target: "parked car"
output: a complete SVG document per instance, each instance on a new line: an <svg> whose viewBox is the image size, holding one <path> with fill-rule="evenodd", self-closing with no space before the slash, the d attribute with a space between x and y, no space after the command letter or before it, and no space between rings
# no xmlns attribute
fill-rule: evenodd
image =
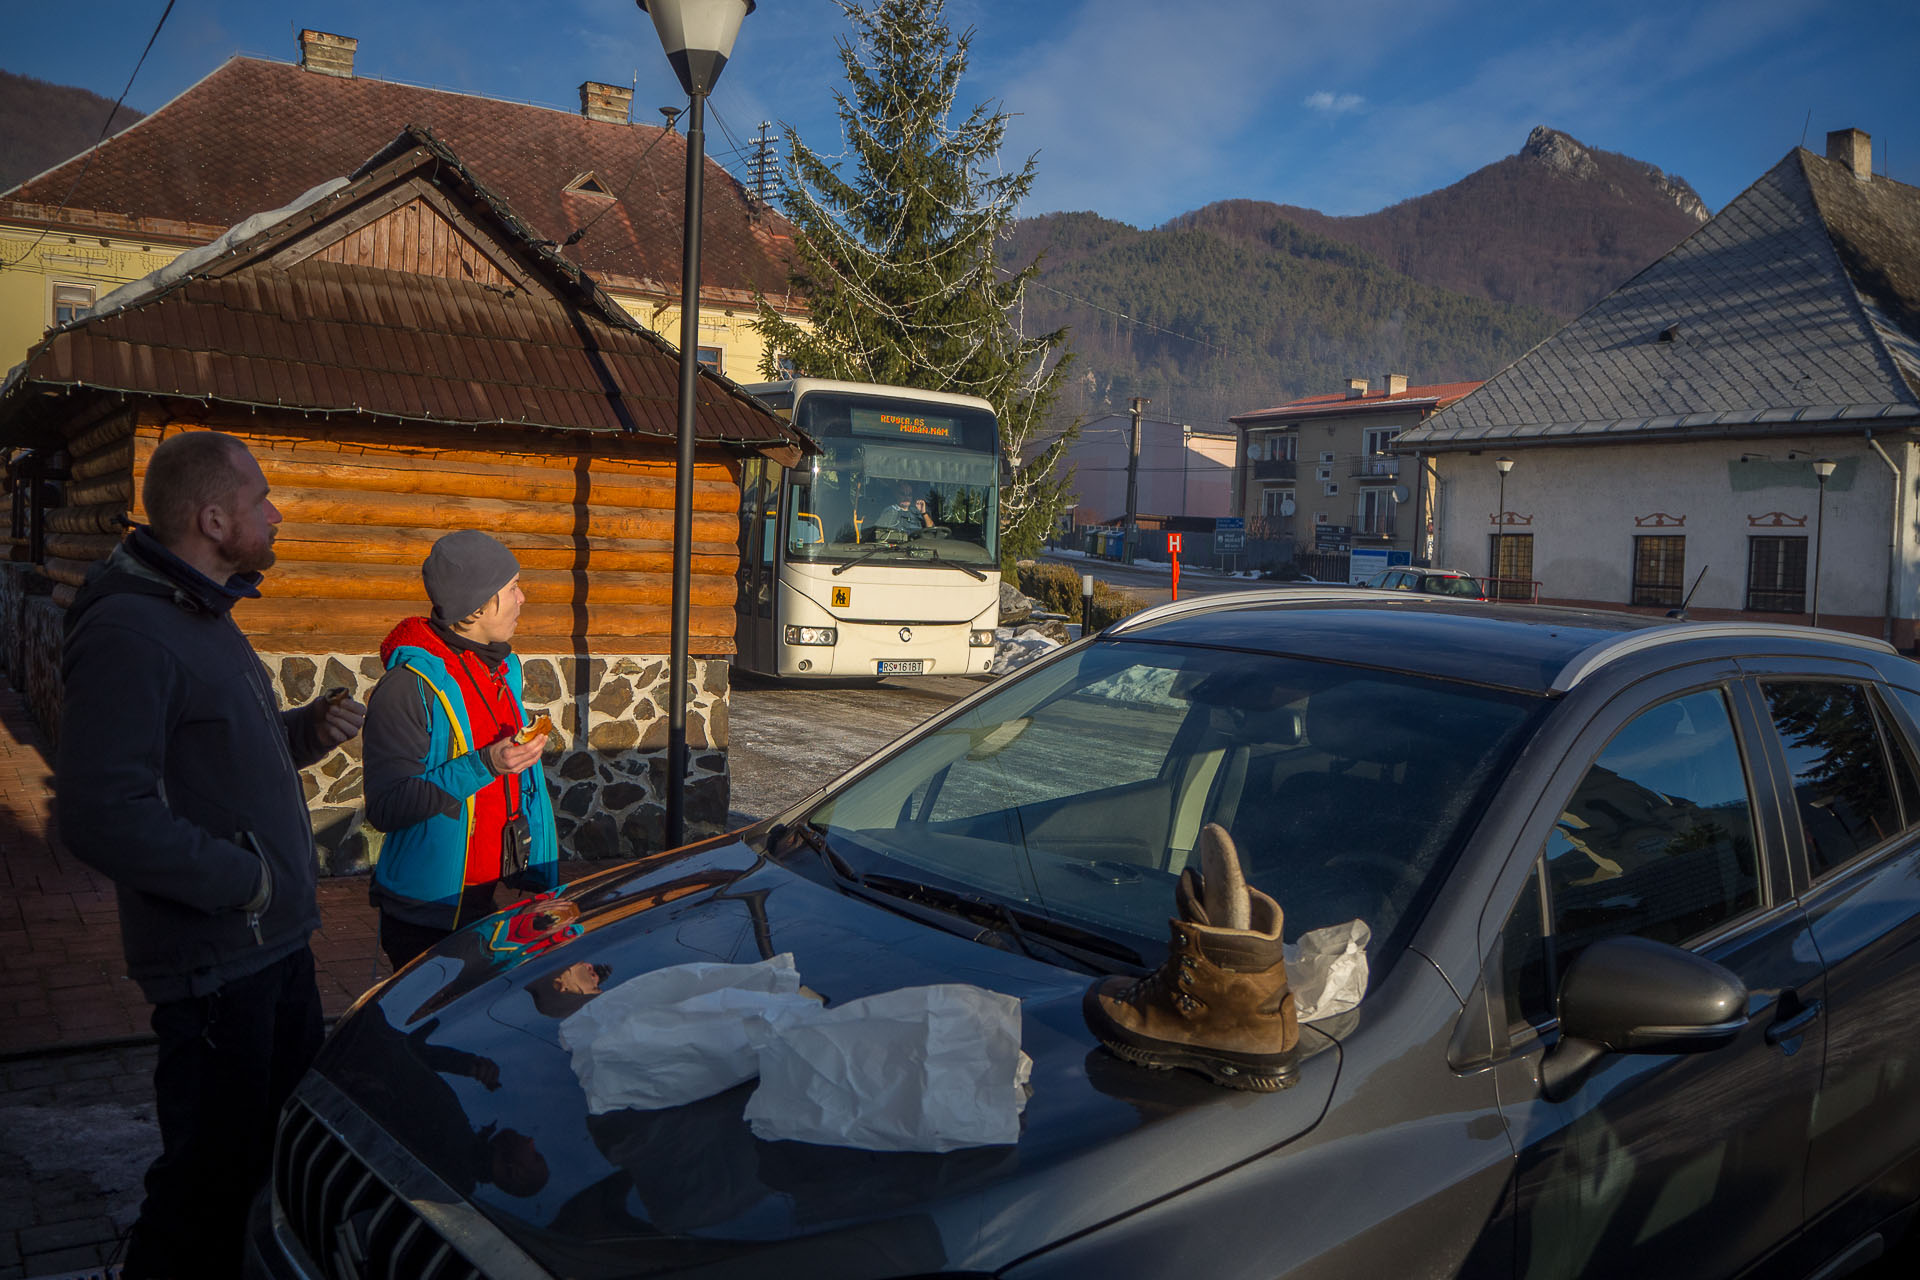
<svg viewBox="0 0 1920 1280"><path fill-rule="evenodd" d="M1426 596L1273 592L1186 601L1141 613L979 692L771 821L587 878L466 929L374 991L342 1020L284 1114L270 1191L254 1212L250 1269L274 1277L924 1276L1305 1278L1841 1275L1904 1235L1920 1172L1920 668L1877 641L1796 627L1691 623L1525 606L1488 611ZM750 1084L684 1107L591 1114L555 1032L561 1018L625 979L687 960L750 962L784 952L832 1005L901 986L962 981L1018 997L1032 1074L1018 1142L932 1155L758 1141L741 1117ZM1105 974L1149 972L1165 956L1174 885L1207 821L1229 829L1253 884L1280 902L1286 938L1359 918L1371 927L1368 985L1357 1008L1301 1027L1297 1074L1277 1093L1234 1092L1189 1071L1133 1067L1101 1048L1082 1020L1082 993Z"/></svg>
<svg viewBox="0 0 1920 1280"><path fill-rule="evenodd" d="M1363 585L1373 588L1401 590L1466 599L1487 600L1488 596L1479 580L1472 575L1454 570L1402 566L1378 572L1367 579Z"/></svg>

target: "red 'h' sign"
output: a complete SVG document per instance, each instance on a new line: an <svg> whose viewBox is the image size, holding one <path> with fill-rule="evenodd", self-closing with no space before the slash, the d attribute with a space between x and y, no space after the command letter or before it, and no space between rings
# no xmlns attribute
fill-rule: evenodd
<svg viewBox="0 0 1920 1280"><path fill-rule="evenodd" d="M1177 555L1181 550L1181 535L1178 533L1169 533L1167 536L1169 553Z"/></svg>

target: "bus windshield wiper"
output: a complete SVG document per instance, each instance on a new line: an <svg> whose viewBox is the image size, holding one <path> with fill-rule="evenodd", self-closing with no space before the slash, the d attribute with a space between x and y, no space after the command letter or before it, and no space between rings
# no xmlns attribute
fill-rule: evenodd
<svg viewBox="0 0 1920 1280"><path fill-rule="evenodd" d="M1036 939L1048 949L1085 965L1082 952L1134 966L1143 964L1140 954L1122 944L1064 923L1015 909L996 900L897 877L869 874L859 881L865 888L933 908L985 926L1011 938L1021 952L1038 959L1031 945Z"/></svg>
<svg viewBox="0 0 1920 1280"><path fill-rule="evenodd" d="M959 569L980 581L987 581L987 575L971 566L957 560L951 560L941 555L936 547L928 547L931 558L941 564Z"/></svg>
<svg viewBox="0 0 1920 1280"><path fill-rule="evenodd" d="M886 550L892 549L893 544L886 542L878 542L871 549L853 559L835 566L831 571L832 576L838 576L847 570L863 563Z"/></svg>

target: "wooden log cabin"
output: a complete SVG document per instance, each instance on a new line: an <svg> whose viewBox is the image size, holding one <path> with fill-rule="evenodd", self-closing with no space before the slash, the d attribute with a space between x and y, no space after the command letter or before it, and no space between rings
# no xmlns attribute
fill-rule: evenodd
<svg viewBox="0 0 1920 1280"><path fill-rule="evenodd" d="M283 519L262 594L234 611L290 705L339 684L364 698L381 673L378 644L400 618L428 611L419 568L434 539L457 528L483 528L515 551L527 599L514 645L524 662L529 710L547 710L557 727L546 762L565 850L592 858L642 852L661 842L679 353L629 318L582 272L539 242L428 132L410 128L351 177L250 222L47 336L0 391L0 446L12 448L14 562L0 582L9 676L50 731L57 723L59 638L65 605L142 511L139 494L148 458L176 432L214 428L243 438L260 461ZM701 371L693 503L689 832L717 831L726 819L727 655L732 653L742 459L761 453L791 463L813 446L730 382ZM363 827L357 745L309 770L305 781L327 870L358 871L377 857L378 835Z"/></svg>

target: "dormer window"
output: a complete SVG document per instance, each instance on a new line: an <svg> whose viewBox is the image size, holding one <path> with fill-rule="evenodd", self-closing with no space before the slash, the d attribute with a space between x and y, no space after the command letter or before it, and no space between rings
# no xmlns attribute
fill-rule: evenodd
<svg viewBox="0 0 1920 1280"><path fill-rule="evenodd" d="M611 197L615 194L603 184L591 170L579 175L564 187L564 192L569 193Z"/></svg>

